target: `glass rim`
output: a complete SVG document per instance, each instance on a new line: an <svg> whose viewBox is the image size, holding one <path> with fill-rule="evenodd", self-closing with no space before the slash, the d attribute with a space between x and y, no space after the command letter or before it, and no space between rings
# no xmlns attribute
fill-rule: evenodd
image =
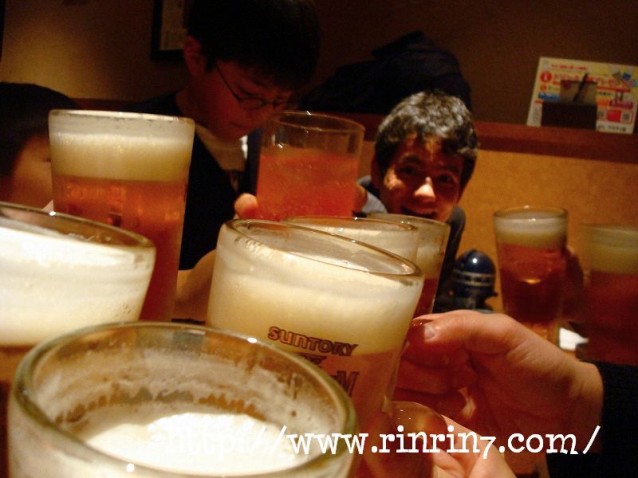
<svg viewBox="0 0 638 478"><path fill-rule="evenodd" d="M304 358L248 335L201 325L167 322L145 322L139 321L110 323L84 327L42 342L31 349L21 361L16 371L11 390L11 396L22 411L44 428L47 433L64 440L74 446L78 446L91 457L97 457L113 466L120 466L124 471L129 463L135 466L135 472L148 473L154 476L169 478L178 477L189 478L202 477L202 475L185 472L178 472L154 468L115 456L88 445L72 433L57 426L31 398L33 394L33 372L42 359L46 359L47 355L90 334L97 334L120 330L147 329L156 329L161 331L188 332L199 335L222 336L256 347L294 363L296 367L311 377L317 378L342 414L341 433L356 433L358 429L357 415L353 404L342 387L322 370ZM339 457L350 452L347 447L341 446L336 453L321 453L303 462L288 468L255 474L233 475L239 478L293 476L304 469L320 466L333 457ZM210 478L223 478L228 475L205 474Z"/></svg>
<svg viewBox="0 0 638 478"><path fill-rule="evenodd" d="M363 136L365 132L365 126L353 120L330 114L296 110L285 110L272 116L268 121L270 122L305 130L310 131L338 134L350 133L354 132ZM312 117L326 121L330 121L336 123L333 127L321 125L310 125L294 121L297 120Z"/></svg>
<svg viewBox="0 0 638 478"><path fill-rule="evenodd" d="M553 206L546 206L525 205L519 206L501 208L494 212L493 216L495 220L501 219L526 221L531 220L558 220L567 219L568 215L568 211L564 208ZM536 217L535 214L540 214L540 217Z"/></svg>
<svg viewBox="0 0 638 478"><path fill-rule="evenodd" d="M228 220L224 225L236 233L247 239L258 243L270 249L297 256L309 260L318 261L336 267L345 268L349 270L381 276L399 278L422 277L424 273L413 261L387 250L359 240L349 238L340 234L321 230L293 223L259 219L239 219ZM342 244L356 247L388 260L392 260L395 265L402 264L393 270L371 270L327 261L283 249L275 245L268 244L239 229L242 225L260 227L268 229L290 229L322 239L335 240Z"/></svg>
<svg viewBox="0 0 638 478"><path fill-rule="evenodd" d="M417 227L411 224L400 222L385 220L380 218L349 216L333 216L311 215L304 215L300 216L292 216L283 220L283 222L303 226L305 220L309 223L330 226L359 229L367 224L381 226L375 230L382 231L387 230L392 232L401 231L418 231Z"/></svg>
<svg viewBox="0 0 638 478"><path fill-rule="evenodd" d="M97 119L135 120L142 120L168 123L173 122L180 122L195 126L194 119L185 116L167 115L138 112L132 112L113 110L71 109L54 109L49 112L49 119L56 117L68 116L69 117L79 117Z"/></svg>
<svg viewBox="0 0 638 478"><path fill-rule="evenodd" d="M407 214L403 214L384 212L386 213L379 212L367 213L367 217L375 219L379 218L387 221L404 223L407 224L417 223L426 224L439 227L449 230L451 227L449 223L419 216L412 216Z"/></svg>
<svg viewBox="0 0 638 478"><path fill-rule="evenodd" d="M65 239L70 239L93 244L97 246L114 247L127 247L143 249L155 247L154 243L146 237L133 231L77 216L53 211L49 211L25 205L0 201L0 219L7 219L8 222L0 222L0 229L10 229L35 234L39 236L43 235L39 228L49 231L56 231ZM86 235L81 231L85 228L109 233L108 241L96 240L101 238L93 234ZM59 231L58 223L71 226L72 230ZM39 229L21 227L13 227L12 223L35 226ZM6 215L5 209L26 217L14 217ZM38 223L33 223L26 220L30 218L39 219ZM58 236L48 236L52 238L58 238ZM113 238L118 242L110 242Z"/></svg>
<svg viewBox="0 0 638 478"><path fill-rule="evenodd" d="M582 233L598 244L605 244L615 246L633 246L638 248L638 225L624 224L587 223L586 223L580 225Z"/></svg>

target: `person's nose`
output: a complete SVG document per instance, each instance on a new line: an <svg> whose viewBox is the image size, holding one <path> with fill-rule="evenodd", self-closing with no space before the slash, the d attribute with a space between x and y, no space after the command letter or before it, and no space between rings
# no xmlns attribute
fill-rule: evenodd
<svg viewBox="0 0 638 478"><path fill-rule="evenodd" d="M423 200L435 200L436 196L432 180L430 177L426 177L419 187L415 191L415 196Z"/></svg>

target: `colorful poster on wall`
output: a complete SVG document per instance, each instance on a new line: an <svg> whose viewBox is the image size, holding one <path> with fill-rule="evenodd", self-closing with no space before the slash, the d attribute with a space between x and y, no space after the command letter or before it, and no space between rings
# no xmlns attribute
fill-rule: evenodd
<svg viewBox="0 0 638 478"><path fill-rule="evenodd" d="M587 75L587 79L596 83L596 98L597 110L596 131L632 134L635 126L638 107L638 66L622 65L574 60L540 57L527 122L529 126L541 126L542 106L543 101L558 101L560 97L561 80L580 81Z"/></svg>

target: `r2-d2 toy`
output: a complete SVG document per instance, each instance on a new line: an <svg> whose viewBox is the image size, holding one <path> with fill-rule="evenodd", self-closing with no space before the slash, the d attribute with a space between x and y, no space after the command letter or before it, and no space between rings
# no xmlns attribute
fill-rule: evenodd
<svg viewBox="0 0 638 478"><path fill-rule="evenodd" d="M489 256L478 250L473 249L464 253L456 260L452 275L453 289L453 309L472 309L487 312L491 312L491 307L485 303L486 300L497 295L494 289L495 283L496 271L494 263Z"/></svg>

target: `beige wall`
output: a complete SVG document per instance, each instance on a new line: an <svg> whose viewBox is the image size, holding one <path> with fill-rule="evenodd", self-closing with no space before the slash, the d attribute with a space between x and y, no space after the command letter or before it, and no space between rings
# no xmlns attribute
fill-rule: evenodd
<svg viewBox="0 0 638 478"><path fill-rule="evenodd" d="M421 29L441 46L455 53L473 90L474 110L477 119L485 121L525 123L538 57L549 56L625 64L638 65L638 43L634 40L638 27L638 7L635 0L564 0L560 1L452 0L316 0L324 33L324 43L316 81L323 80L341 64L368 59L370 50L414 29ZM3 54L0 63L0 80L37 82L63 91L74 97L137 100L178 87L186 77L180 63L149 60L153 0L7 0Z"/></svg>
<svg viewBox="0 0 638 478"><path fill-rule="evenodd" d="M7 81L34 82L59 90L73 97L88 98L138 100L178 87L186 79L181 63L151 61L149 57L153 0L6 0L4 43L0 65L0 79Z"/></svg>

